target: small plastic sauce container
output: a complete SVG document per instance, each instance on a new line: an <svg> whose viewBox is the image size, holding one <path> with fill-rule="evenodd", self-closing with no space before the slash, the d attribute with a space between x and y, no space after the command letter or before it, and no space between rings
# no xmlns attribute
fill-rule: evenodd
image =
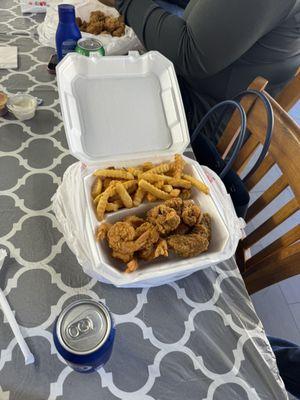
<svg viewBox="0 0 300 400"><path fill-rule="evenodd" d="M7 107L6 106L8 98L8 97L5 93L1 92L0 93L0 117L5 116L8 111Z"/></svg>
<svg viewBox="0 0 300 400"><path fill-rule="evenodd" d="M34 117L37 106L37 99L34 97L30 95L26 94L17 94L14 96L9 98L8 102L7 103L7 107L13 114L17 119L22 121L24 120L28 120Z"/></svg>

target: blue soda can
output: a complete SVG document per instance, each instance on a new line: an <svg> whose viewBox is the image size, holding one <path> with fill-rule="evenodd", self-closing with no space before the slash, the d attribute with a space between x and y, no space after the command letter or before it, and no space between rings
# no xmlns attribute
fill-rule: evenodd
<svg viewBox="0 0 300 400"><path fill-rule="evenodd" d="M59 353L74 370L85 373L92 372L102 367L109 359L111 355L115 336L115 329L112 317L108 309L100 302L89 299L83 299L78 301L74 302L64 309L56 320L53 333L55 345Z"/></svg>

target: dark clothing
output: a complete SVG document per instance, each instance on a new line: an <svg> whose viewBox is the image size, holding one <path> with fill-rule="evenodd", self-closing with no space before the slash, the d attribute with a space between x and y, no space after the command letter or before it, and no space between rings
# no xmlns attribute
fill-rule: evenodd
<svg viewBox="0 0 300 400"><path fill-rule="evenodd" d="M277 338L268 336L269 341L276 358L277 365L281 376L284 382L287 391L294 395L296 397L300 399L300 347L295 344L282 339Z"/></svg>
<svg viewBox="0 0 300 400"><path fill-rule="evenodd" d="M300 63L300 0L190 0L185 8L182 18L167 12L151 0L117 0L117 8L125 17L127 24L131 26L144 44L147 50L158 50L173 62L180 81L183 96L189 104L188 111L196 124L211 105L233 95L246 88L258 76L264 76L269 82L269 92L274 95L291 79ZM185 6L186 0L172 0L178 5Z"/></svg>

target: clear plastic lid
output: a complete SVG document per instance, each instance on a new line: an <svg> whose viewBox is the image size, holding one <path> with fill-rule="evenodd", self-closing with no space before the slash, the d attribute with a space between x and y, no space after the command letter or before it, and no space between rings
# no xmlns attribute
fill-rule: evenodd
<svg viewBox="0 0 300 400"><path fill-rule="evenodd" d="M78 159L89 165L96 164L100 162L114 163L147 159L157 156L170 156L176 153L183 153L189 142L189 135L181 96L173 64L158 52L149 52L141 56L135 51L126 56L98 57L89 58L76 53L68 54L56 68L60 99L66 134L71 153Z"/></svg>

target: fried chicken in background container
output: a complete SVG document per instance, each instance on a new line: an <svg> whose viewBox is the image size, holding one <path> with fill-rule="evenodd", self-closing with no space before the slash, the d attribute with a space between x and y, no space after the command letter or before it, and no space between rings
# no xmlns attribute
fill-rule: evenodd
<svg viewBox="0 0 300 400"><path fill-rule="evenodd" d="M189 143L189 135L184 110L173 64L158 52L149 52L142 55L131 53L127 56L104 57L94 60L73 53L67 55L57 68L58 86L65 129L70 151L79 161L68 168L53 200L53 208L60 228L68 244L86 273L100 281L113 284L118 287L147 287L161 285L184 277L198 270L212 266L233 256L242 234L243 222L236 216L232 202L221 181L212 171L181 155Z"/></svg>
<svg viewBox="0 0 300 400"><path fill-rule="evenodd" d="M97 0L68 0L68 4L74 5L76 13L77 21L83 23L95 19L96 26L90 27L89 32L83 25L82 38L94 37L100 40L104 47L106 55L119 55L126 54L132 50L141 50L143 47L134 32L130 27L123 25L124 23L120 15L116 9L107 6ZM40 43L45 46L49 46L55 48L55 35L58 23L58 15L57 6L66 2L62 0L49 0L45 18L43 22L39 24L37 29ZM99 16L99 12L103 13L106 19L105 30L103 31L104 24L101 24L97 15Z"/></svg>

